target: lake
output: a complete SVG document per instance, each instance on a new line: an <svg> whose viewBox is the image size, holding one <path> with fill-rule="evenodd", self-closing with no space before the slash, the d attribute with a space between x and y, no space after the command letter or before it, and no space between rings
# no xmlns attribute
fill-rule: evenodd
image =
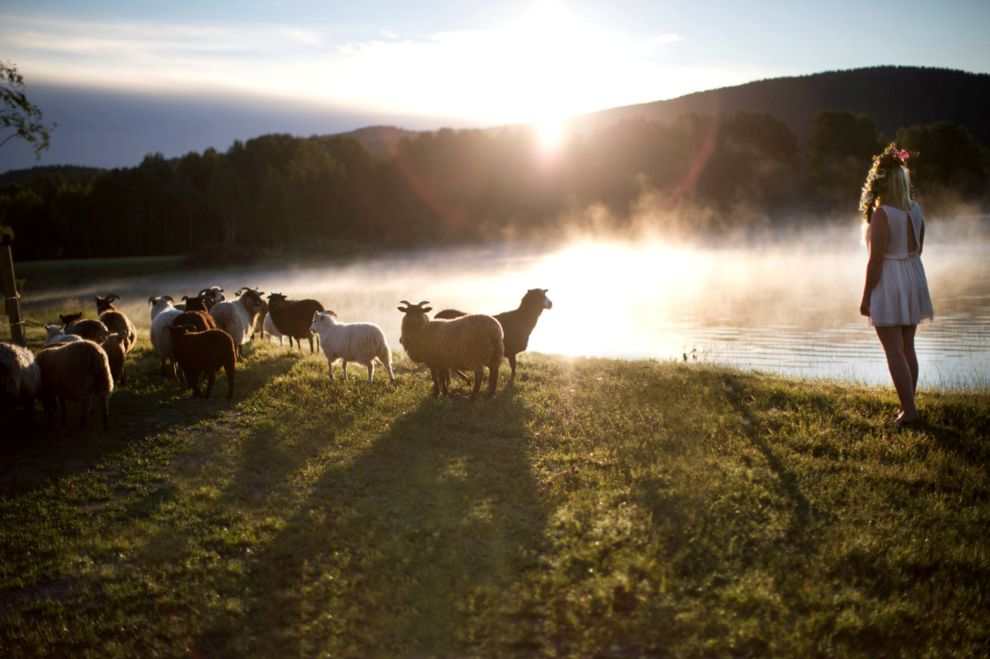
<svg viewBox="0 0 990 659"><path fill-rule="evenodd" d="M275 268L231 268L203 273L145 276L138 275L98 279L26 296L26 308L90 304L92 293L116 293L126 300L124 308L140 326L148 326L147 296L193 294L205 285L220 284L230 293L243 285L320 300L344 321L371 321L383 327L393 348L399 348L399 300L429 300L436 311L450 307L491 314L515 308L527 288L548 288L554 308L544 313L531 338L529 350L569 355L699 361L805 377L841 379L866 383L889 383L886 365L876 334L858 312L867 256L857 227L811 231L765 244L709 247L668 243L655 237L632 240L575 240L564 246L521 245L412 251L338 266L287 266ZM919 328L917 342L923 387L986 389L990 381L990 244L985 217L954 223L943 231L931 220L923 257L936 312L936 320Z"/></svg>

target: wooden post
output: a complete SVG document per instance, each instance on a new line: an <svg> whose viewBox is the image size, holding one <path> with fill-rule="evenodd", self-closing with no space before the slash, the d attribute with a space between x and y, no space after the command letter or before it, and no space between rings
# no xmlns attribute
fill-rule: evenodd
<svg viewBox="0 0 990 659"><path fill-rule="evenodd" d="M9 241L5 240L0 247L0 276L2 280L5 302L11 330L11 335L13 342L21 346L25 346L25 338L23 321L21 315L19 297L16 288L12 255Z"/></svg>

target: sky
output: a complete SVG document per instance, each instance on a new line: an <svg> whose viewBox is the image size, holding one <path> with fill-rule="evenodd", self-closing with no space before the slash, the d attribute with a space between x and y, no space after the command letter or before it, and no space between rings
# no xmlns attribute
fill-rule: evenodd
<svg viewBox="0 0 990 659"><path fill-rule="evenodd" d="M553 124L568 116L768 78L879 65L933 66L990 73L990 1L949 2L734 2L715 0L706 2L549 0L377 2L315 1L250 2L5 0L0 3L0 59L13 62L26 79L28 98L59 126L52 132L52 146L37 163L26 144L12 140L0 149L0 172L40 164L77 164L106 167L135 165L150 151L171 157L211 147L224 151L234 141L267 133L326 134L379 124L422 130L443 127L485 127L514 123Z"/></svg>

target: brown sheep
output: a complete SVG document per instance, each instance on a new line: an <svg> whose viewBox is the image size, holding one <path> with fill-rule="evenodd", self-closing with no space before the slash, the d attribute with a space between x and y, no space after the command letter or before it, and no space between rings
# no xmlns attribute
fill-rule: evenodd
<svg viewBox="0 0 990 659"><path fill-rule="evenodd" d="M81 320L82 313L67 315L61 315L59 316L64 326L64 333L72 335L76 335L80 336L84 339L97 343L102 342L110 333L107 327L101 321L95 320Z"/></svg>
<svg viewBox="0 0 990 659"><path fill-rule="evenodd" d="M115 333L110 335L100 344L104 351L107 355L112 377L115 383L126 384L126 374L125 367L126 351L125 346L127 342L126 336L122 333Z"/></svg>
<svg viewBox="0 0 990 659"><path fill-rule="evenodd" d="M429 302L422 302L416 305L401 301L407 306L398 308L404 315L400 341L412 361L425 364L431 369L434 396L447 392L447 382L443 376L450 369L475 371L475 381L471 400L475 399L479 393L485 366L489 368L488 398L494 396L497 385L499 368L504 354L502 329L497 320L490 316L475 314L452 320L431 320L427 314L433 308L425 306Z"/></svg>
<svg viewBox="0 0 990 659"><path fill-rule="evenodd" d="M46 412L48 429L52 429L56 400L62 405L62 423L66 422L65 399L81 403L80 427L85 429L94 395L101 400L104 430L110 430L109 399L113 389L113 380L107 354L99 345L89 341L79 341L57 346L48 346L34 357L41 374L41 388L39 396Z"/></svg>
<svg viewBox="0 0 990 659"><path fill-rule="evenodd" d="M170 326L174 356L193 392L194 397L200 397L198 380L201 373L206 375L207 385L204 398L209 398L215 381L217 371L222 367L227 375L228 387L227 400L232 399L237 358L235 345L231 336L219 328L195 333L190 325Z"/></svg>
<svg viewBox="0 0 990 659"><path fill-rule="evenodd" d="M134 346L136 342L136 328L127 316L114 307L113 301L121 299L114 294L104 298L95 295L95 300L100 322L104 324L110 333L122 333L125 339L124 346L125 352L129 352Z"/></svg>
<svg viewBox="0 0 990 659"><path fill-rule="evenodd" d="M199 332L217 328L214 320L207 312L201 311L188 311L188 310L175 318L172 322L172 326L189 325Z"/></svg>

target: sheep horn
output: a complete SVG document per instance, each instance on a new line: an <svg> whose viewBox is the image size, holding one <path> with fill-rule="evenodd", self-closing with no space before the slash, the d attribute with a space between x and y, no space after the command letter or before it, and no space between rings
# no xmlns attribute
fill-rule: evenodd
<svg viewBox="0 0 990 659"><path fill-rule="evenodd" d="M149 305L154 304L158 298L155 296L151 296L153 297L149 297L148 301Z"/></svg>
<svg viewBox="0 0 990 659"><path fill-rule="evenodd" d="M243 287L237 291L236 294L239 295L249 290L252 290L248 287Z"/></svg>
<svg viewBox="0 0 990 659"><path fill-rule="evenodd" d="M422 307L425 305L429 304L429 301L422 301L416 306Z"/></svg>
<svg viewBox="0 0 990 659"><path fill-rule="evenodd" d="M198 296L202 296L209 293L210 291L210 289L204 288L199 292Z"/></svg>
<svg viewBox="0 0 990 659"><path fill-rule="evenodd" d="M401 304L404 304L408 306L413 306L411 303L405 300L400 301Z"/></svg>
<svg viewBox="0 0 990 659"><path fill-rule="evenodd" d="M182 298L182 299L184 302L188 300L189 298L189 296L185 295Z"/></svg>
<svg viewBox="0 0 990 659"><path fill-rule="evenodd" d="M117 300L121 299L118 295L114 294L111 294L107 299L106 297L106 301L111 303L115 300Z"/></svg>
<svg viewBox="0 0 990 659"><path fill-rule="evenodd" d="M164 299L170 300L169 301L174 303L174 299L170 296L165 294Z"/></svg>

